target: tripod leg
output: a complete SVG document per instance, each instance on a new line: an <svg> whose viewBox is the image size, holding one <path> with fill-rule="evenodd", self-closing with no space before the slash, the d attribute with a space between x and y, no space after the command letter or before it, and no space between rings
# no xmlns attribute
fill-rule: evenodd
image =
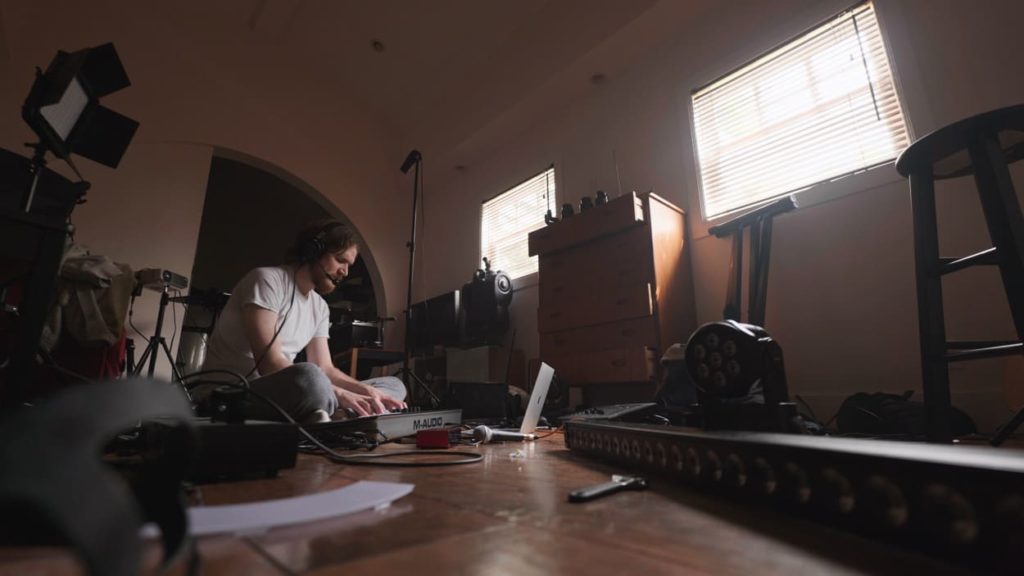
<svg viewBox="0 0 1024 576"><path fill-rule="evenodd" d="M1002 427L996 436L990 441L990 445L997 447L1001 445L1005 440L1009 438L1024 421L1024 407L1016 413L1016 415L1006 425Z"/></svg>
<svg viewBox="0 0 1024 576"><path fill-rule="evenodd" d="M172 382L180 384L183 392L190 403L194 401L188 389L183 382L183 377L172 357L172 355L166 342L161 339L160 344L170 364L172 372Z"/></svg>
<svg viewBox="0 0 1024 576"><path fill-rule="evenodd" d="M155 354L155 345L151 339L139 360L135 365L132 374L134 376L138 376L146 365L147 360L151 354Z"/></svg>
<svg viewBox="0 0 1024 576"><path fill-rule="evenodd" d="M170 364L172 372L173 377L175 382L180 382L182 379L182 375L175 362L170 351L168 346L162 338L160 342L161 347L164 352L166 357Z"/></svg>
<svg viewBox="0 0 1024 576"><path fill-rule="evenodd" d="M126 376L135 374L135 369L136 365L135 360L135 347L133 338L126 338L125 365L124 372Z"/></svg>
<svg viewBox="0 0 1024 576"><path fill-rule="evenodd" d="M723 313L725 319L741 321L742 298L743 234L743 228L741 227L733 233L732 259L729 272L725 307Z"/></svg>

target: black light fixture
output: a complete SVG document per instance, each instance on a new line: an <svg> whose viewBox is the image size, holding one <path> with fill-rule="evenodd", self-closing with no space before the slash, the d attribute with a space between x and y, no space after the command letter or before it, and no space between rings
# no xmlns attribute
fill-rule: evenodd
<svg viewBox="0 0 1024 576"><path fill-rule="evenodd" d="M10 355L0 367L6 386L0 397L0 407L17 406L39 394L32 384L35 380L40 336L54 298L58 276L67 238L71 232L70 217L75 205L82 202L89 186L75 167L70 155L76 154L116 169L138 126L137 122L99 104L100 98L129 86L130 82L113 45L109 43L69 53L60 50L44 72L37 68L34 82L22 108L22 117L39 137L39 142L28 145L35 150L31 159L0 148L0 221L6 242L0 243L0 258L18 262L20 269L27 270L23 275L8 280L20 282L22 295L13 324ZM80 178L74 182L45 167L48 151L66 161Z"/></svg>
<svg viewBox="0 0 1024 576"><path fill-rule="evenodd" d="M781 347L761 327L731 320L703 324L687 341L685 356L687 370L696 386L698 402L702 412L703 427L722 429L745 429L787 431L793 429L792 420L796 415L795 406L789 400Z"/></svg>
<svg viewBox="0 0 1024 576"><path fill-rule="evenodd" d="M101 105L99 99L131 85L112 42L96 47L79 50L71 53L59 51L44 73L37 68L35 81L22 109L22 117L40 138L40 142L36 147L38 157L49 151L71 164L70 155L76 154L113 168L117 167L138 126L138 122Z"/></svg>

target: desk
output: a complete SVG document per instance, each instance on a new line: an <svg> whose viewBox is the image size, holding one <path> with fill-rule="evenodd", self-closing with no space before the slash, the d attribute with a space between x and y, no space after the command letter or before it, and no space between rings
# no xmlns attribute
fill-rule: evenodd
<svg viewBox="0 0 1024 576"><path fill-rule="evenodd" d="M333 362L338 368L360 381L370 378L373 368L402 362L405 357L404 351L389 350L370 348L352 348L333 355Z"/></svg>
<svg viewBox="0 0 1024 576"><path fill-rule="evenodd" d="M340 487L361 479L415 483L415 491L386 509L239 538L217 537L200 541L204 575L312 574L409 575L478 574L523 576L561 574L718 574L791 576L795 574L962 574L967 572L820 525L696 493L654 478L650 491L624 492L584 504L568 504L568 491L607 480L610 474L623 470L582 458L566 449L560 434L529 444L497 444L465 449L484 452L484 462L463 466L432 468L392 468L336 465L314 456L300 455L297 468L282 472L279 478L202 486L204 501L209 504L235 503L315 492ZM69 554L52 549L0 549L0 574L76 574ZM404 447L385 445L383 451ZM181 566L170 573L183 574ZM151 566L157 555L149 554Z"/></svg>

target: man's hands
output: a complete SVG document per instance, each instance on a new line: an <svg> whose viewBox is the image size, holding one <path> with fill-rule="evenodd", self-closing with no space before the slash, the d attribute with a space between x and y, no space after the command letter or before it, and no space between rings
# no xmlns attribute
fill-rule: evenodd
<svg viewBox="0 0 1024 576"><path fill-rule="evenodd" d="M407 407L406 403L395 399L390 396L371 386L364 385L367 390L366 394L373 398L384 408L389 411L401 410Z"/></svg>
<svg viewBox="0 0 1024 576"><path fill-rule="evenodd" d="M334 386L340 408L344 408L360 416L365 416L384 413L393 410L400 410L406 408L406 403L396 400L376 389L353 378L335 367L330 353L326 337L315 337L307 346L306 350L308 360L321 368L329 378Z"/></svg>
<svg viewBox="0 0 1024 576"><path fill-rule="evenodd" d="M383 405L377 400L371 397L346 390L339 387L335 386L334 391L338 401L339 409L345 410L358 416L368 416L385 412Z"/></svg>
<svg viewBox="0 0 1024 576"><path fill-rule="evenodd" d="M406 404L393 398L370 386L362 385L359 393L335 386L334 391L338 400L339 408L347 410L359 416L368 416L406 408Z"/></svg>

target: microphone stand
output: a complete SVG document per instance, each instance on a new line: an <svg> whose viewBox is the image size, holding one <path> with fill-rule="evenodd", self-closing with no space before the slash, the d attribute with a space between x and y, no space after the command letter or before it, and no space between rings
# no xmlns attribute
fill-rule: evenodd
<svg viewBox="0 0 1024 576"><path fill-rule="evenodd" d="M440 400L437 396L411 369L409 365L412 352L412 294L414 273L415 247L417 228L418 198L420 192L422 156L416 149L409 153L401 168L402 173L407 173L410 167L414 167L413 199L410 240L406 244L409 251L409 258L405 315L405 342L402 372L402 380L409 392L410 406L415 402L418 390L426 391L431 398L430 403L432 408L439 408Z"/></svg>

